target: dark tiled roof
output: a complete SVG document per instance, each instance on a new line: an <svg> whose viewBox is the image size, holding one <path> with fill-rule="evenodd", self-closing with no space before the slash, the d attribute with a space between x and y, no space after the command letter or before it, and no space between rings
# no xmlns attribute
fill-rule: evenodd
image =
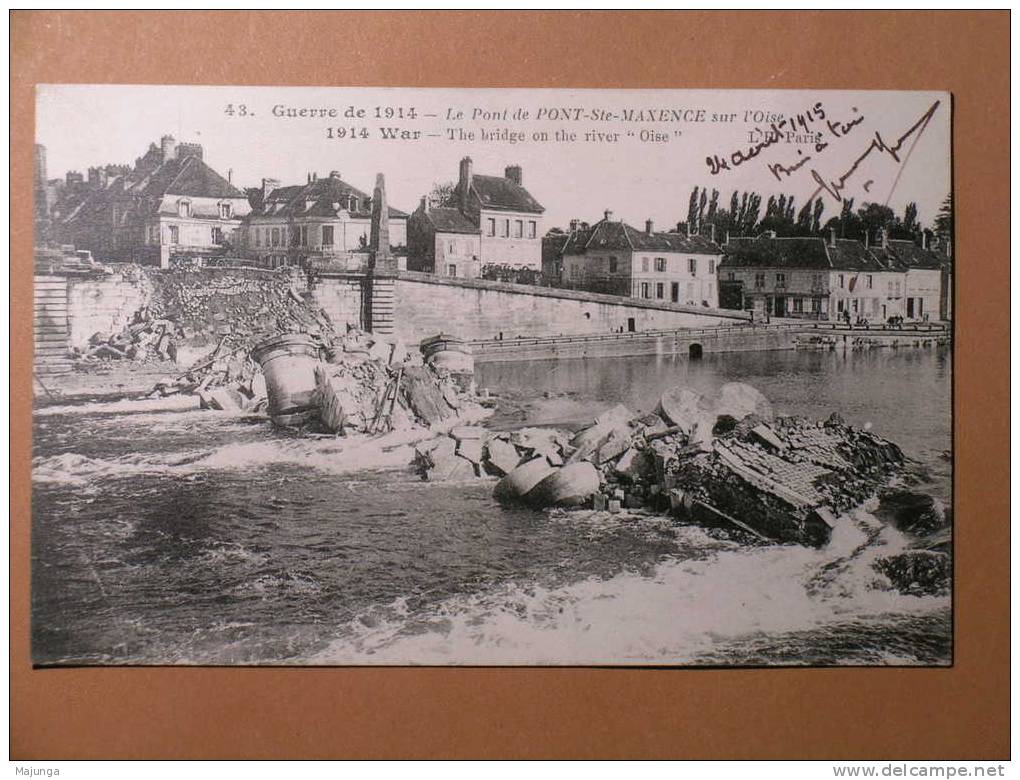
<svg viewBox="0 0 1020 780"><path fill-rule="evenodd" d="M723 267L754 267L828 269L832 267L823 239L810 237L783 238L751 237L732 238L722 248L724 254Z"/></svg>
<svg viewBox="0 0 1020 780"><path fill-rule="evenodd" d="M926 249L909 240L892 239L888 241L884 253L888 259L887 263L898 270L919 269L935 270L950 266L950 261L947 255L937 250ZM882 251L880 247L876 247L877 253Z"/></svg>
<svg viewBox="0 0 1020 780"><path fill-rule="evenodd" d="M860 242L852 239L836 239L835 244L827 243L826 249L834 269L853 271L876 271L890 270L873 253Z"/></svg>
<svg viewBox="0 0 1020 780"><path fill-rule="evenodd" d="M688 236L682 233L647 232L638 230L622 222L603 220L587 230L579 230L572 233L562 253L566 254L582 254L586 251L592 250L666 252L697 254L722 254L722 250L714 241L702 236Z"/></svg>
<svg viewBox="0 0 1020 780"><path fill-rule="evenodd" d="M182 158L175 158L163 163L137 181L131 184L129 188L130 193L147 197L161 197L165 195L178 195L192 197L225 198L245 198L244 194L228 182L200 159L193 156Z"/></svg>
<svg viewBox="0 0 1020 780"><path fill-rule="evenodd" d="M545 210L524 187L502 177L474 174L472 178L471 188L481 203L482 208L489 209L515 211L540 214ZM459 195L459 183L455 193Z"/></svg>
<svg viewBox="0 0 1020 780"><path fill-rule="evenodd" d="M446 233L480 234L480 230L469 218L462 214L458 208L448 207L435 207L427 211L426 216L437 232Z"/></svg>
<svg viewBox="0 0 1020 780"><path fill-rule="evenodd" d="M855 239L837 239L834 243L818 237L766 238L739 237L730 239L729 243L723 246L724 256L722 267L776 267L857 271L904 271L910 268L925 269L938 269L949 263L948 257L935 251L924 249L911 241L901 240L889 240L885 248L879 245L867 246Z"/></svg>
<svg viewBox="0 0 1020 780"><path fill-rule="evenodd" d="M255 215L276 215L288 217L333 217L339 209L348 209L352 195L356 202L355 207L351 212L352 216L363 218L371 218L371 199L366 193L336 177L326 177L309 182L304 185L293 185L274 189L268 196L265 202ZM408 214L389 206L389 218L406 218Z"/></svg>

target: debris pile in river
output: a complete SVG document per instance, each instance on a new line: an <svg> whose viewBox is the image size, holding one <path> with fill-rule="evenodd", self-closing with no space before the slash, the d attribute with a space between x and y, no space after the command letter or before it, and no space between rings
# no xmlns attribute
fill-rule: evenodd
<svg viewBox="0 0 1020 780"><path fill-rule="evenodd" d="M731 382L713 400L681 387L664 394L656 413L636 417L622 405L600 414L592 424L574 433L534 427L510 433L454 430L448 438L426 443L419 448L417 463L428 479L488 474L501 477L495 493L502 502L518 501L538 506L587 506L615 512L625 508L672 512L684 520L733 528L741 535L761 541L818 545L827 542L837 516L872 497L903 469L904 457L897 446L871 433L845 424L836 413L823 423L795 417L775 418L767 400L751 386Z"/></svg>
<svg viewBox="0 0 1020 780"><path fill-rule="evenodd" d="M421 351L407 349L399 340L389 340L351 328L345 337L334 342L326 351L328 360L315 366L315 403L320 424L331 433L376 433L436 427L452 424L462 417L474 418L480 416L481 409L472 392L462 390L452 373L442 368L424 364Z"/></svg>

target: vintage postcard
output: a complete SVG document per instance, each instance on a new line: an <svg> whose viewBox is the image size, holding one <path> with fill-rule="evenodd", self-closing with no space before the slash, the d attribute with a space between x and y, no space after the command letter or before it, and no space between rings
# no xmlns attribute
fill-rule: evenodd
<svg viewBox="0 0 1020 780"><path fill-rule="evenodd" d="M373 665L940 666L952 664L952 342L954 253L950 94L924 92L174 87L52 84L38 87L36 107L31 641L35 665Z"/></svg>

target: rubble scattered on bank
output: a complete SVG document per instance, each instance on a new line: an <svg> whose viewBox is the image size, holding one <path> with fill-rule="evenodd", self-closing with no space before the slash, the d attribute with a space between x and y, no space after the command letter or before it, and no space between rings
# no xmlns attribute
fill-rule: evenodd
<svg viewBox="0 0 1020 780"><path fill-rule="evenodd" d="M117 361L171 366L167 376L156 383L149 396L196 395L202 408L256 414L271 412L266 376L258 360L257 347L281 335L303 336L309 345L308 382L315 410L295 424L304 433L349 435L441 427L445 421L478 417L479 406L470 388L452 372L427 363L417 349L407 349L400 341L349 328L338 334L327 314L299 287L300 278L285 269L274 273L240 271L226 276L183 270L151 275L148 305L135 313L130 323L118 332L93 334L89 348L77 356L84 364L99 366Z"/></svg>

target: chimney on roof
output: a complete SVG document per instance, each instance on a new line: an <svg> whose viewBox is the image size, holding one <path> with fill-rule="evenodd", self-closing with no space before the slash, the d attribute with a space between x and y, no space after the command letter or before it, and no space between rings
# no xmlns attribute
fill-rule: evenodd
<svg viewBox="0 0 1020 780"><path fill-rule="evenodd" d="M714 244L715 240L715 224L711 222L709 226L710 230L710 239Z"/></svg>
<svg viewBox="0 0 1020 780"><path fill-rule="evenodd" d="M227 180L229 184L232 184L232 178L233 172L232 168L228 168L227 174L228 172Z"/></svg>
<svg viewBox="0 0 1020 780"><path fill-rule="evenodd" d="M836 228L832 227L829 232L829 246L834 247L836 246Z"/></svg>
<svg viewBox="0 0 1020 780"><path fill-rule="evenodd" d="M163 135L160 140L160 146L163 163L173 159L176 155L176 142L173 136L169 135Z"/></svg>
<svg viewBox="0 0 1020 780"><path fill-rule="evenodd" d="M427 211L429 207L428 197L423 195L420 200L420 207L423 213Z"/></svg>
<svg viewBox="0 0 1020 780"><path fill-rule="evenodd" d="M570 232L576 232L578 229L581 221L575 218L570 220L569 226Z"/></svg>
<svg viewBox="0 0 1020 780"><path fill-rule="evenodd" d="M520 165L513 165L505 168L505 178L517 185L522 185L522 169Z"/></svg>
<svg viewBox="0 0 1020 780"><path fill-rule="evenodd" d="M459 198L459 205L462 212L467 212L469 204L473 175L473 165L471 157L465 157L460 161L458 186Z"/></svg>
<svg viewBox="0 0 1020 780"><path fill-rule="evenodd" d="M886 229L883 227L879 229L879 242L882 249L888 249L888 234Z"/></svg>
<svg viewBox="0 0 1020 780"><path fill-rule="evenodd" d="M652 235L654 232L654 223L652 219L647 219L645 225L645 231L647 235Z"/></svg>
<svg viewBox="0 0 1020 780"><path fill-rule="evenodd" d="M613 217L613 211L608 209L604 210L604 221L608 222L612 221Z"/></svg>
<svg viewBox="0 0 1020 780"><path fill-rule="evenodd" d="M922 230L921 237L921 245L922 249L928 249L928 238L927 231Z"/></svg>
<svg viewBox="0 0 1020 780"><path fill-rule="evenodd" d="M317 172L312 172L312 182L318 181L317 180Z"/></svg>
<svg viewBox="0 0 1020 780"><path fill-rule="evenodd" d="M341 176L340 177L340 172L336 170L332 170L329 175L330 180L340 180Z"/></svg>
<svg viewBox="0 0 1020 780"><path fill-rule="evenodd" d="M195 157L199 159L203 159L203 148L201 144L193 143L182 143L177 144L176 155L179 159L183 159L187 157Z"/></svg>
<svg viewBox="0 0 1020 780"><path fill-rule="evenodd" d="M91 188L106 188L108 181L108 173L105 167L100 166L98 167L90 167L88 170L88 183Z"/></svg>

